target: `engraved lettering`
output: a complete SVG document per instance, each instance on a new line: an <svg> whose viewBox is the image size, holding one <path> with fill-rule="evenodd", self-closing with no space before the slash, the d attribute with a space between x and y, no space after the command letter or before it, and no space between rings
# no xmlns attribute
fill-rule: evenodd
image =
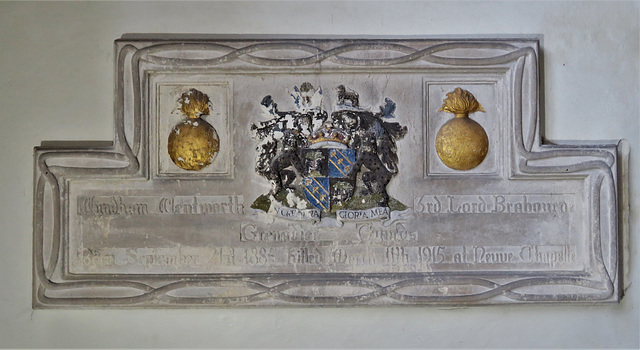
<svg viewBox="0 0 640 350"><path fill-rule="evenodd" d="M147 267L157 266L164 267L192 267L201 265L201 256L194 254L187 254L183 253L182 249L179 247L177 252L165 252L160 249L153 249L148 254L146 249L142 250L130 249L127 250L127 262L131 265L141 265Z"/></svg>
<svg viewBox="0 0 640 350"><path fill-rule="evenodd" d="M438 196L431 196L432 200L427 196L423 196L419 197L414 197L414 212L419 213L427 213L431 214L436 213L440 213L442 210L442 204Z"/></svg>
<svg viewBox="0 0 640 350"><path fill-rule="evenodd" d="M480 196L477 197L478 201L470 202L465 201L457 204L454 200L454 196L447 196L449 205L448 210L449 213L485 213L487 210L487 204L485 200Z"/></svg>
<svg viewBox="0 0 640 350"><path fill-rule="evenodd" d="M424 214L438 214L442 213L459 214L496 214L500 213L517 214L549 214L560 215L575 212L573 194L556 195L550 194L494 194L492 195L427 195L414 197L414 212Z"/></svg>
<svg viewBox="0 0 640 350"><path fill-rule="evenodd" d="M529 245L522 247L518 255L522 261L532 263L541 263L546 264L551 267L555 267L559 263L575 262L576 258L576 252L572 247L567 245L550 247L550 246Z"/></svg>
<svg viewBox="0 0 640 350"><path fill-rule="evenodd" d="M305 230L303 225L299 224L289 224L286 230L278 230L258 228L255 224L242 224L240 231L240 241L245 242L251 241L258 242L284 242L307 241L311 241L315 240L315 231Z"/></svg>
<svg viewBox="0 0 640 350"><path fill-rule="evenodd" d="M97 200L95 196L87 197L80 197L78 197L77 212L78 215L93 215L97 216L116 215L143 215L149 213L148 207L146 203L124 201L121 196L104 197Z"/></svg>
<svg viewBox="0 0 640 350"><path fill-rule="evenodd" d="M299 248L295 248L289 249L288 255L288 259L287 264L324 264L325 260L324 253L320 249L316 247L312 248L306 247Z"/></svg>
<svg viewBox="0 0 640 350"><path fill-rule="evenodd" d="M387 247L385 252L384 259L384 264L393 266L398 265L405 265L409 263L409 255L404 247L400 246L390 246L392 247Z"/></svg>
<svg viewBox="0 0 640 350"><path fill-rule="evenodd" d="M423 246L418 248L418 258L421 263L432 263L436 264L443 263L446 257L445 254L445 246Z"/></svg>
<svg viewBox="0 0 640 350"><path fill-rule="evenodd" d="M417 241L418 237L418 231L409 232L402 223L398 223L395 225L395 229L390 230L382 227L375 226L370 223L365 224L357 224L356 228L360 242L376 242L399 241Z"/></svg>
<svg viewBox="0 0 640 350"><path fill-rule="evenodd" d="M512 252L503 252L490 250L486 247L480 246L472 246L473 258L473 263L485 263L492 264L507 263L513 263L516 257Z"/></svg>
<svg viewBox="0 0 640 350"><path fill-rule="evenodd" d="M574 210L573 205L570 206L566 201L532 201L527 195L523 195L513 200L509 200L503 195L493 195L494 204L492 213L525 213L529 214L552 213L556 213L565 214Z"/></svg>
<svg viewBox="0 0 640 350"><path fill-rule="evenodd" d="M83 266L88 267L93 267L116 266L116 257L112 254L103 253L99 250L84 248L78 252L78 257Z"/></svg>
<svg viewBox="0 0 640 350"><path fill-rule="evenodd" d="M368 250L364 252L348 252L342 248L338 248L332 251L331 256L333 264L337 265L360 266L371 266L376 264L377 262L376 254L373 252Z"/></svg>
<svg viewBox="0 0 640 350"><path fill-rule="evenodd" d="M244 260L246 264L254 266L255 265L267 265L275 262L275 256L273 247L268 249L264 247L251 247L253 248L248 248L244 250Z"/></svg>
<svg viewBox="0 0 640 350"><path fill-rule="evenodd" d="M337 248L339 249L334 250L332 254L333 258L333 262L336 264L344 264L347 260L348 255L347 254L345 250L341 248Z"/></svg>
<svg viewBox="0 0 640 350"><path fill-rule="evenodd" d="M462 251L454 254L453 257L453 262L456 263L465 264L463 263L468 263L467 256L467 250L465 246L463 246L462 249Z"/></svg>
<svg viewBox="0 0 640 350"><path fill-rule="evenodd" d="M201 197L196 196L188 197L164 197L160 199L158 206L159 213L168 214L201 214L205 215L212 214L244 214L244 206L240 196L224 196Z"/></svg>

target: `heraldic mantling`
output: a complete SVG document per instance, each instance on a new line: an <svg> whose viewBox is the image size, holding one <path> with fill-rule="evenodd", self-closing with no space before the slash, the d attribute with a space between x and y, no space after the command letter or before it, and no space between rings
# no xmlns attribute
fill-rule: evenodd
<svg viewBox="0 0 640 350"><path fill-rule="evenodd" d="M257 150L259 154L256 164L256 172L272 182L271 191L258 197L250 207L272 213L275 207L318 213L311 216L334 217L341 211L361 211L374 208L390 211L402 211L408 209L405 205L388 195L386 188L389 182L398 172L398 162L396 140L403 138L407 131L406 127L388 120L395 118L396 103L387 98L377 113L360 107L358 93L342 85L337 87L337 109L330 115L322 109L323 90L307 82L289 92L297 109L291 111L280 111L270 95L265 96L261 103L263 114L268 120L250 126L255 135L260 141Z"/></svg>

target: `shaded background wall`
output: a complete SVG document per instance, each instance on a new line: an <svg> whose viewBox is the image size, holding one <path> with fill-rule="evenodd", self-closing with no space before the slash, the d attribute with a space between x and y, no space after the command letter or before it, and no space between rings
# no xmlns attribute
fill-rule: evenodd
<svg viewBox="0 0 640 350"><path fill-rule="evenodd" d="M220 2L198 3L167 2L103 3L0 3L0 294L0 347L133 347L140 346L163 347L486 347L639 347L638 218L638 166L640 105L639 2L541 2ZM154 33L380 35L472 35L543 34L546 138L553 140L608 140L626 138L631 146L631 213L630 274L627 295L620 305L580 306L551 305L456 308L426 307L321 309L85 310L31 310L31 262L33 170L32 148L44 140L111 140L113 136L113 40L131 32Z"/></svg>

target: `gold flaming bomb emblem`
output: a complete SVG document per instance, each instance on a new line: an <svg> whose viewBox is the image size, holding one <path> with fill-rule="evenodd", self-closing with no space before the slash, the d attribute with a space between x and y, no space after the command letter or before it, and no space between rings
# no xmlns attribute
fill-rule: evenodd
<svg viewBox="0 0 640 350"><path fill-rule="evenodd" d="M195 89L192 89L182 94L178 101L180 104L180 110L187 118L175 125L170 134L168 140L168 152L171 159L177 166L185 170L196 171L200 170L211 164L219 152L220 144L218 135L214 127L201 117L209 115L211 103L207 95Z"/></svg>
<svg viewBox="0 0 640 350"><path fill-rule="evenodd" d="M489 143L486 132L480 124L469 118L469 113L479 112L485 112L481 105L470 92L457 87L453 92L447 93L447 97L439 111L444 111L456 115L441 127L436 136L436 150L439 157L444 164L448 167L455 170L470 170L482 163L488 153Z"/></svg>

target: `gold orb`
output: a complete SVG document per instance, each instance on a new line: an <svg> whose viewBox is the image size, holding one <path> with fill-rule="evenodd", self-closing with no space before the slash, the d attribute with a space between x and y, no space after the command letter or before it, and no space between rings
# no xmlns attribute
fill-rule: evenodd
<svg viewBox="0 0 640 350"><path fill-rule="evenodd" d="M186 170L200 170L212 163L218 153L220 145L218 134L213 126L200 118L189 118L175 125L168 138L168 152L172 161L179 167Z"/></svg>
<svg viewBox="0 0 640 350"><path fill-rule="evenodd" d="M487 135L485 131L480 124L464 115L455 115L457 116L444 124L438 132L436 136L436 150L439 157L447 167L457 170L467 170L472 169L482 163L488 152L489 143Z"/></svg>

